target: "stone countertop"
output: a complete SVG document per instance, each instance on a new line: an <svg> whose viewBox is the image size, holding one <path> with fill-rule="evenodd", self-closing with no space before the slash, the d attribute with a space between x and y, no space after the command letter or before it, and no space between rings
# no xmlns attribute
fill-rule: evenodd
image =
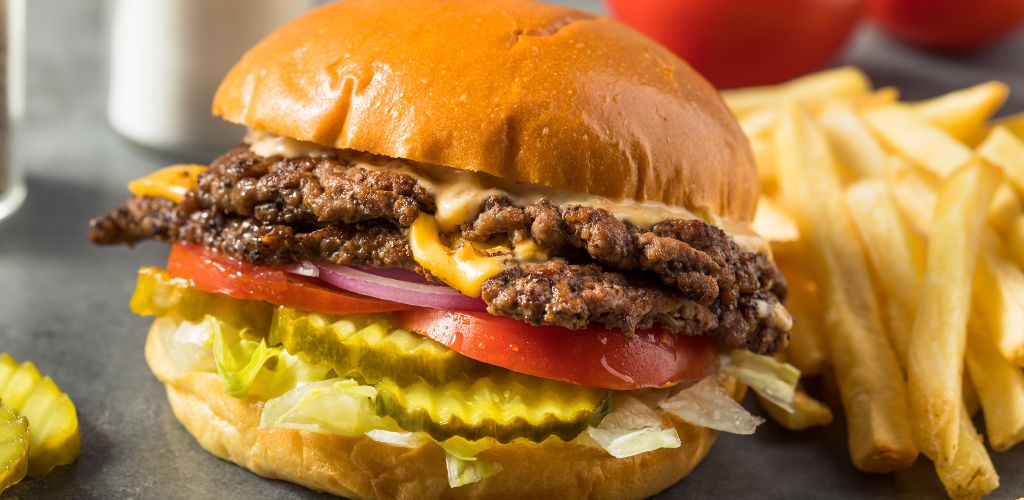
<svg viewBox="0 0 1024 500"><path fill-rule="evenodd" d="M161 386L147 370L142 353L148 320L130 314L127 305L139 264L163 264L167 247L152 243L135 248L95 248L84 239L88 219L119 203L126 195L125 182L163 165L184 160L204 161L210 158L176 158L135 147L114 134L105 122L106 48L104 1L33 0L29 1L28 114L19 143L30 194L21 209L0 226L0 348L21 360L32 360L70 394L78 409L82 433L82 455L73 465L57 469L44 479L26 480L9 491L13 498L287 498L319 496L294 485L262 479L203 452L171 415ZM848 458L843 425L791 434L769 422L752 437L722 436L708 458L692 475L663 494L662 498L819 498L924 498L944 495L929 462L922 459L911 469L885 477L856 472ZM870 30L861 31L841 62L862 66L879 85L898 85L906 98L921 98L990 79L1007 80L1015 92L1006 110L1024 110L1024 35L982 54L948 60L893 44ZM999 497L1024 495L1024 448L992 455L1003 479ZM575 2L596 9L598 1Z"/></svg>

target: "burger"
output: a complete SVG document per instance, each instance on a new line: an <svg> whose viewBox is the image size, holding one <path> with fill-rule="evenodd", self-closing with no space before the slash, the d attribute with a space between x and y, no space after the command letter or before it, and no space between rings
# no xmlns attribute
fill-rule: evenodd
<svg viewBox="0 0 1024 500"><path fill-rule="evenodd" d="M319 8L284 25L248 51L224 78L213 101L213 114L248 128L244 143L205 165L173 165L129 184L133 197L90 222L89 239L98 244L130 244L151 239L171 244L166 268L142 267L131 303L132 312L155 317L146 342L146 360L166 389L173 414L207 451L261 475L352 498L644 497L662 491L688 474L708 452L717 430L750 434L761 420L736 403L748 386L782 406L793 403L794 369L771 356L785 347L792 320L782 305L787 289L763 241L749 228L760 189L749 145L714 88L673 54L624 25L585 12L525 0L347 0Z"/></svg>

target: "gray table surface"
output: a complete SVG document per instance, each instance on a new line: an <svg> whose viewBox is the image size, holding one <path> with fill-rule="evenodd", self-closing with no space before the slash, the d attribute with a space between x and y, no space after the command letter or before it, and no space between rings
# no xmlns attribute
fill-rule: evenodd
<svg viewBox="0 0 1024 500"><path fill-rule="evenodd" d="M28 114L22 142L29 194L21 210L0 224L0 348L23 360L33 360L68 392L78 407L82 432L82 455L74 465L59 468L46 478L26 481L8 491L11 498L315 498L319 496L287 483L265 480L206 454L171 416L161 385L148 372L141 353L148 320L130 315L126 305L139 264L162 265L167 248L152 243L135 249L92 247L84 238L88 219L123 200L126 181L172 161L210 158L174 158L141 149L122 140L111 131L105 121L105 20L101 1L30 0ZM794 435L768 423L752 437L722 436L707 460L692 475L663 494L663 498L816 498L827 496L858 498L925 498L942 496L942 489L925 459L907 471L883 477L861 473L850 466L842 424ZM948 60L898 46L867 30L851 46L842 61L863 66L879 85L898 85L912 99L990 79L1009 81L1015 93L1006 109L1024 110L1024 35L983 54ZM996 496L1002 498L1024 495L1024 448L993 455L1004 484ZM577 2L596 8L598 2Z"/></svg>

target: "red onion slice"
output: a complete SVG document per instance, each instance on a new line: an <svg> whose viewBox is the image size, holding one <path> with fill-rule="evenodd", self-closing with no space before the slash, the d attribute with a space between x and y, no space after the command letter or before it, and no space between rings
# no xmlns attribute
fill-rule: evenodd
<svg viewBox="0 0 1024 500"><path fill-rule="evenodd" d="M354 268L360 271L377 276L412 283L416 283L437 286L444 286L429 280L416 272L404 269L380 269L369 266L355 266Z"/></svg>
<svg viewBox="0 0 1024 500"><path fill-rule="evenodd" d="M398 279L391 276L403 276L398 273L388 271L389 276L382 276L386 273L372 273L346 266L303 263L287 267L289 272L306 276L316 277L343 290L367 296L400 303L433 309L486 311L486 304L478 298L469 297L448 286L429 283L416 274L417 281Z"/></svg>

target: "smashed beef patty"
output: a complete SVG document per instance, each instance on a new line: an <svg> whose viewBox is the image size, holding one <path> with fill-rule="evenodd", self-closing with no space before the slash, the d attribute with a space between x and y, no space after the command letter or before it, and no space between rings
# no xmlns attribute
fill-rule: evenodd
<svg viewBox="0 0 1024 500"><path fill-rule="evenodd" d="M553 258L545 262L518 262L510 257L502 274L484 282L482 296L492 314L514 318L538 325L547 324L579 329L594 323L629 333L657 325L668 332L717 336L727 345L769 354L786 346L788 331L764 311L772 311L786 295L786 282L764 254L742 251L723 230L699 220L669 219L646 229L621 221L605 210L577 205L556 205L545 199L521 208L504 197L491 197L481 208L481 212L457 231L473 242L505 237L514 242L532 240ZM279 265L311 260L353 265L409 269L430 277L411 257L405 229L421 212L434 213L434 197L412 177L398 172L364 169L339 156L287 158L257 156L246 147L238 147L217 159L180 204L161 198L134 198L91 222L89 238L97 244L131 244L148 239L196 243L256 264Z"/></svg>

